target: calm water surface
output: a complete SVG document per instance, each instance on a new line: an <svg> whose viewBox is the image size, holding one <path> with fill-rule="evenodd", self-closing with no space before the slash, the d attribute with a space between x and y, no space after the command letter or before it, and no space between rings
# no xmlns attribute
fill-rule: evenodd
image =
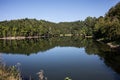
<svg viewBox="0 0 120 80"><path fill-rule="evenodd" d="M54 38L50 39L46 39L28 40L20 40L16 41L16 40L9 41L5 41L1 40L0 43L0 47L1 47L0 51L2 55L2 60L9 66L15 65L18 63L22 64L19 66L21 73L24 80L29 80L30 75L33 79L34 80L38 80L38 78L39 78L37 73L41 70L45 71L44 72L44 76L47 77L48 80L64 80L66 76L72 78L72 80L120 80L120 68L119 70L120 64L120 57L119 52L116 52L112 50L107 46L101 43L95 42L92 40L87 39L87 40L71 38L61 38L59 39ZM113 54L114 52L114 56Z"/></svg>

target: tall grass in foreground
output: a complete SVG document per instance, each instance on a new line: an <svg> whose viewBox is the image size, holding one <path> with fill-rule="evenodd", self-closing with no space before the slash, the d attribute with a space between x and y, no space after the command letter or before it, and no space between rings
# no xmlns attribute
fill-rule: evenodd
<svg viewBox="0 0 120 80"><path fill-rule="evenodd" d="M25 79L21 77L21 74L19 68L20 63L16 64L18 65L12 66L6 66L5 64L1 64L0 62L0 80L23 80ZM39 80L48 80L46 76L45 78L44 70L40 70L37 74L39 78ZM63 80L73 80L71 79L68 77L67 77ZM33 80L35 79L31 79L31 77L27 80Z"/></svg>
<svg viewBox="0 0 120 80"><path fill-rule="evenodd" d="M37 74L39 78L39 80L48 80L46 76L45 78L44 71L45 70L40 70ZM65 77L65 79L63 80L73 80L69 77Z"/></svg>
<svg viewBox="0 0 120 80"><path fill-rule="evenodd" d="M19 67L17 65L13 66L8 66L10 67L3 65L5 64L0 64L0 80L22 80L20 73L17 67Z"/></svg>

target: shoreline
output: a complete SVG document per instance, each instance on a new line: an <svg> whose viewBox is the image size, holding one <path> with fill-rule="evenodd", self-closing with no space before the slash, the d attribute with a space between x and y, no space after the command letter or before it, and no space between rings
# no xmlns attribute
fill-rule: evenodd
<svg viewBox="0 0 120 80"><path fill-rule="evenodd" d="M17 40L26 39L39 38L39 36L29 36L27 37L21 36L17 37L6 37L0 38L0 40Z"/></svg>
<svg viewBox="0 0 120 80"><path fill-rule="evenodd" d="M111 48L119 48L120 46L120 45L114 45L111 43L107 43L107 45Z"/></svg>

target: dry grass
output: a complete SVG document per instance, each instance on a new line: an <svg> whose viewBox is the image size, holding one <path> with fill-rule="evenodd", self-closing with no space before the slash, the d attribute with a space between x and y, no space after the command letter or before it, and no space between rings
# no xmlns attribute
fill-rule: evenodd
<svg viewBox="0 0 120 80"><path fill-rule="evenodd" d="M14 66L8 67L2 64L0 64L0 80L22 80L20 76L20 74L16 67L17 66Z"/></svg>
<svg viewBox="0 0 120 80"><path fill-rule="evenodd" d="M36 74L38 74L39 80L47 80L47 77L44 76L44 72L45 71L41 70Z"/></svg>

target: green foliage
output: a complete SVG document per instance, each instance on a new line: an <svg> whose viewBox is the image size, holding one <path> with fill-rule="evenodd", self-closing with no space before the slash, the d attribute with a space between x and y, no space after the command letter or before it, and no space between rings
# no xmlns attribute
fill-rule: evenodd
<svg viewBox="0 0 120 80"><path fill-rule="evenodd" d="M119 3L115 5L115 6L111 8L105 16L106 17L99 17L98 19L94 17L88 17L83 21L65 22L55 23L43 20L29 19L27 18L18 20L4 21L0 22L0 38L7 37L17 37L22 36L27 37L31 36L44 37L51 37L63 35L63 36L67 35L78 36L94 36L95 39L101 39L107 41L115 41L120 39L120 1Z"/></svg>
<svg viewBox="0 0 120 80"><path fill-rule="evenodd" d="M117 3L117 4L110 9L106 15L106 17L109 17L113 19L116 18L120 20L120 2Z"/></svg>
<svg viewBox="0 0 120 80"><path fill-rule="evenodd" d="M85 32L87 33L84 33L88 36L89 36L93 35L93 31L96 23L96 18L95 17L91 18L93 17L87 17L84 22L85 26L84 24L83 31L85 28Z"/></svg>
<svg viewBox="0 0 120 80"><path fill-rule="evenodd" d="M32 19L26 19L28 18L24 19L16 20L6 21L0 22L0 35L1 39L3 37L11 37L24 36L28 37L29 36L41 36L46 34L47 36L47 33L51 32L49 31L49 27L54 27L52 26L56 24L55 23L49 22L42 20L38 21L40 20Z"/></svg>
<svg viewBox="0 0 120 80"><path fill-rule="evenodd" d="M98 19L95 25L94 33L94 37L97 39L101 39L105 41L116 41L120 39L120 1L117 5L116 3L116 6L112 7L108 12L105 17L102 17L98 18Z"/></svg>
<svg viewBox="0 0 120 80"><path fill-rule="evenodd" d="M56 36L60 36L60 34L66 35L65 34L77 35L81 35L81 34L85 36L87 35L91 35L92 37L92 29L94 28L95 20L97 18L87 17L85 21L81 21L69 22L64 22L58 23L58 24L42 20L30 19L25 18L25 19L16 20L6 21L0 22L0 38L7 37L14 37L23 36L27 37L32 36L47 37Z"/></svg>

